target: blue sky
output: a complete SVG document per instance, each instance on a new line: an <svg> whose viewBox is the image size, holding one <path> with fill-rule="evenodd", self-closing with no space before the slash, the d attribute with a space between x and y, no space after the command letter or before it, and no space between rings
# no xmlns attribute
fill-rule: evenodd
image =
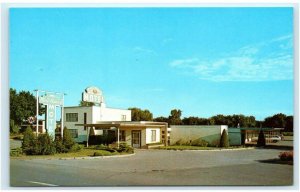
<svg viewBox="0 0 300 192"><path fill-rule="evenodd" d="M87 86L97 86L103 91L107 107L121 108L136 107L150 110L155 116L168 116L171 109L177 108L183 110L183 117L191 116L208 117L218 114L238 114L253 115L260 120L277 113L293 114L293 8L275 8L47 8L15 8L10 10L10 87L20 90L29 90L40 89L66 93L65 102L66 106L78 105L83 91Z"/></svg>

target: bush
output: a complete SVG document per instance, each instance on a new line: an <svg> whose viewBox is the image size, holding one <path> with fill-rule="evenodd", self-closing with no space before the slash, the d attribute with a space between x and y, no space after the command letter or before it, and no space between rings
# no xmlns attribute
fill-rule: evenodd
<svg viewBox="0 0 300 192"><path fill-rule="evenodd" d="M10 154L10 156L21 156L23 153L22 148L14 148L16 149L11 149Z"/></svg>
<svg viewBox="0 0 300 192"><path fill-rule="evenodd" d="M66 153L67 152L69 152L73 146L74 144L75 146L75 142L72 137L68 129L65 127L63 131L63 144L65 148Z"/></svg>
<svg viewBox="0 0 300 192"><path fill-rule="evenodd" d="M84 148L82 146L76 143L71 147L72 148L68 151L71 152L76 152L81 150Z"/></svg>
<svg viewBox="0 0 300 192"><path fill-rule="evenodd" d="M55 154L56 150L55 146L55 142L53 142L53 138L46 133L47 134L41 134L39 135L37 140L38 142L37 141L38 146L38 150L37 155L48 155Z"/></svg>
<svg viewBox="0 0 300 192"><path fill-rule="evenodd" d="M293 151L289 151L287 152L281 152L279 155L280 160L285 161L293 161Z"/></svg>
<svg viewBox="0 0 300 192"><path fill-rule="evenodd" d="M38 146L37 139L35 135L30 127L27 127L24 133L22 144L22 147L21 147L23 151L26 155L33 155L38 153L39 151Z"/></svg>
<svg viewBox="0 0 300 192"><path fill-rule="evenodd" d="M266 140L264 134L262 130L260 130L257 142L257 147L262 147L266 145Z"/></svg>
<svg viewBox="0 0 300 192"><path fill-rule="evenodd" d="M221 136L220 143L220 147L227 148L229 147L229 143L228 136L226 129L224 129Z"/></svg>
<svg viewBox="0 0 300 192"><path fill-rule="evenodd" d="M116 150L120 153L124 152L129 153L134 153L134 149L130 146L126 144L128 143L120 143L119 145L119 149Z"/></svg>
<svg viewBox="0 0 300 192"><path fill-rule="evenodd" d="M283 136L293 136L293 132L282 132Z"/></svg>
<svg viewBox="0 0 300 192"><path fill-rule="evenodd" d="M99 152L94 152L94 155L92 156L103 156L103 153Z"/></svg>
<svg viewBox="0 0 300 192"><path fill-rule="evenodd" d="M62 137L56 137L55 142L55 146L57 154L58 153L66 153L67 151L64 146L63 143L63 142L61 138Z"/></svg>
<svg viewBox="0 0 300 192"><path fill-rule="evenodd" d="M196 146L207 147L209 143L206 141L199 138L199 139L194 140L191 142L191 146Z"/></svg>

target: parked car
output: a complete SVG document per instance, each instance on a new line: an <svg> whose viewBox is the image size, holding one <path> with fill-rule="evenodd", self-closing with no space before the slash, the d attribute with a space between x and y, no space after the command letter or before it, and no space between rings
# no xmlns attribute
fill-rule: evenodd
<svg viewBox="0 0 300 192"><path fill-rule="evenodd" d="M281 141L281 137L277 135L278 136L273 136L270 138L268 138L270 141L275 143Z"/></svg>

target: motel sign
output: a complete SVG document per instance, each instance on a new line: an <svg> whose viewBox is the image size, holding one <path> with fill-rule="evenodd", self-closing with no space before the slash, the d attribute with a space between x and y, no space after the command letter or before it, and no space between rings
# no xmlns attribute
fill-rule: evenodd
<svg viewBox="0 0 300 192"><path fill-rule="evenodd" d="M91 102L99 104L103 103L104 101L103 97L102 92L99 88L95 87L89 87L87 88L86 88L84 92L82 94L82 101Z"/></svg>
<svg viewBox="0 0 300 192"><path fill-rule="evenodd" d="M39 96L38 95L38 90L37 92L37 96L38 100L37 102L39 103L47 106L46 115L46 128L49 135L53 136L53 138L55 137L56 121L56 107L61 107L61 132L63 129L63 123L62 125L63 120L62 116L63 112L64 102L64 97L62 93L49 92L45 91L39 91L41 92L45 92L45 95ZM37 109L37 118L38 116L38 107Z"/></svg>

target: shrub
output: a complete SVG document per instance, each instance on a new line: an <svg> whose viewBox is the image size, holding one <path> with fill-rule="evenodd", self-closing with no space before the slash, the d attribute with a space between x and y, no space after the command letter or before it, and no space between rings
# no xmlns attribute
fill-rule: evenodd
<svg viewBox="0 0 300 192"><path fill-rule="evenodd" d="M103 156L103 153L99 152L94 152L94 155L92 156Z"/></svg>
<svg viewBox="0 0 300 192"><path fill-rule="evenodd" d="M287 152L281 152L279 155L280 160L285 161L293 161L293 151L289 151Z"/></svg>
<svg viewBox="0 0 300 192"><path fill-rule="evenodd" d="M24 133L22 144L22 147L21 147L23 151L26 155L30 155L37 154L38 152L37 138L36 137L32 131L33 130L29 127L27 127Z"/></svg>
<svg viewBox="0 0 300 192"><path fill-rule="evenodd" d="M84 148L82 146L76 143L71 147L72 148L68 151L71 152L76 152L81 150Z"/></svg>
<svg viewBox="0 0 300 192"><path fill-rule="evenodd" d="M266 145L266 142L264 134L262 130L260 130L257 142L257 147L262 147Z"/></svg>
<svg viewBox="0 0 300 192"><path fill-rule="evenodd" d="M208 142L204 140L203 141L200 137L199 139L194 140L191 142L191 146L196 146L207 147L208 146Z"/></svg>
<svg viewBox="0 0 300 192"><path fill-rule="evenodd" d="M120 153L124 152L129 153L134 153L134 149L130 146L126 144L128 143L120 143L119 145L119 149L116 150Z"/></svg>
<svg viewBox="0 0 300 192"><path fill-rule="evenodd" d="M10 154L10 156L19 156L23 154L22 148L14 148L16 149L11 149Z"/></svg>
<svg viewBox="0 0 300 192"><path fill-rule="evenodd" d="M45 134L41 134L39 135L37 141L38 139L38 153L36 154L41 155L48 155L55 154L56 151L55 144L53 141L53 138L47 133Z"/></svg>
<svg viewBox="0 0 300 192"><path fill-rule="evenodd" d="M95 149L100 150L106 150L108 147L102 144L101 144L97 146L95 146Z"/></svg>
<svg viewBox="0 0 300 192"><path fill-rule="evenodd" d="M67 152L67 151L64 146L63 143L62 139L60 138L62 137L56 137L55 142L55 146L57 154L58 153L63 153Z"/></svg>
<svg viewBox="0 0 300 192"><path fill-rule="evenodd" d="M68 129L65 127L63 131L63 144L65 148L66 153L67 152L71 150L70 149L74 146L72 145L75 145L75 142L72 137Z"/></svg>
<svg viewBox="0 0 300 192"><path fill-rule="evenodd" d="M220 143L220 147L227 148L229 147L229 143L228 136L226 129L224 129L221 136Z"/></svg>

